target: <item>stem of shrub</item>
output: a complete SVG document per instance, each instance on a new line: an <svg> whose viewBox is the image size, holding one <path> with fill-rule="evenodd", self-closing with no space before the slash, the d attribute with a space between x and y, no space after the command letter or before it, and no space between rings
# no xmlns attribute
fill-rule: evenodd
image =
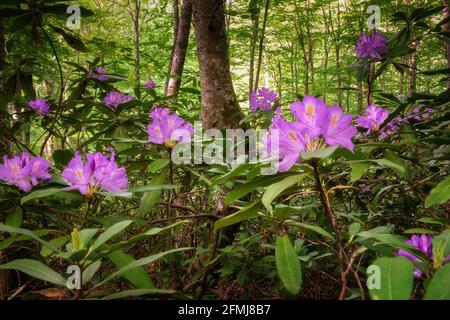
<svg viewBox="0 0 450 320"><path fill-rule="evenodd" d="M320 173L318 167L318 162L315 158L312 162L312 166L314 170L314 175L317 187L320 194L321 201L325 211L328 220L335 234L336 245L337 249L340 267L340 272L342 285L341 290L339 296L339 300L343 300L345 297L345 292L347 284L347 273L345 269L345 264L346 256L345 251L341 243L339 232L336 221L336 217L333 211L327 191L323 182L320 177Z"/></svg>

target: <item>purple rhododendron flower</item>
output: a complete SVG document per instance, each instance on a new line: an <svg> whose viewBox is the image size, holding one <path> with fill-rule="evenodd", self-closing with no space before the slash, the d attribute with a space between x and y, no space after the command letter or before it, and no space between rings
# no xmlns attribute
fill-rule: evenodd
<svg viewBox="0 0 450 320"><path fill-rule="evenodd" d="M133 100L133 96L130 95L126 95L120 92L116 91L109 91L104 98L103 103L106 105L114 108L117 109L119 105L130 101Z"/></svg>
<svg viewBox="0 0 450 320"><path fill-rule="evenodd" d="M92 73L91 71L91 74L92 78L93 78L100 81L104 81L108 80L108 76L106 76L107 72L103 67L96 67Z"/></svg>
<svg viewBox="0 0 450 320"><path fill-rule="evenodd" d="M387 109L381 108L374 104L369 105L364 116L358 116L357 121L359 126L367 129L366 135L373 131L379 133L379 139L382 140L391 135L399 131L403 124L411 124L411 123L428 119L434 111L432 108L426 108L422 105L413 109L405 116L397 116L386 124L381 130L380 128L381 124L386 120L390 113Z"/></svg>
<svg viewBox="0 0 450 320"><path fill-rule="evenodd" d="M250 110L255 113L258 109L263 111L267 111L271 109L273 105L274 101L275 103L278 98L277 95L274 91L272 91L267 88L262 87L256 91L251 92L249 99L249 104Z"/></svg>
<svg viewBox="0 0 450 320"><path fill-rule="evenodd" d="M278 109L265 140L265 151L266 155L277 151L282 160L277 169L281 171L286 171L301 160L301 152L318 150L327 146L340 146L353 151L354 147L352 139L357 133L356 129L352 124L352 116L343 114L342 110L337 104L329 108L323 100L310 96L305 96L303 101L297 101L291 104L290 109L296 120L293 122L286 121L280 114Z"/></svg>
<svg viewBox="0 0 450 320"><path fill-rule="evenodd" d="M321 124L321 133L325 142L326 143L331 146L339 145L349 150L354 151L354 145L351 139L357 134L357 130L352 124L352 115L348 114L347 115L343 114L342 109L338 105L334 105L330 108L327 108Z"/></svg>
<svg viewBox="0 0 450 320"><path fill-rule="evenodd" d="M365 115L359 115L357 119L358 126L367 129L366 135L373 131L377 133L380 129L381 124L387 119L390 113L389 110L381 108L375 104L371 104L366 108Z"/></svg>
<svg viewBox="0 0 450 320"><path fill-rule="evenodd" d="M45 99L37 98L36 99L28 101L28 104L29 108L33 109L39 116L44 116L50 113L50 106L46 100Z"/></svg>
<svg viewBox="0 0 450 320"><path fill-rule="evenodd" d="M150 79L146 81L145 84L145 88L148 90L154 90L156 87L156 82L151 79Z"/></svg>
<svg viewBox="0 0 450 320"><path fill-rule="evenodd" d="M174 113L172 115L169 109L163 108L153 108L149 115L152 119L152 122L147 126L148 136L148 141L157 144L163 144L169 148L173 148L175 141L183 142L184 141L189 140L193 133L193 128L191 124Z"/></svg>
<svg viewBox="0 0 450 320"><path fill-rule="evenodd" d="M416 248L428 256L431 260L435 260L435 257L433 257L433 249L432 244L433 238L429 235L424 234L420 235L414 235L409 239L404 242ZM422 260L405 250L401 249L395 254L398 256L403 256L407 258L412 262L420 263ZM413 273L415 277L420 278L422 275L422 271L415 267ZM450 262L450 256L448 256L444 259L443 263Z"/></svg>
<svg viewBox="0 0 450 320"><path fill-rule="evenodd" d="M388 52L387 41L386 37L378 33L374 33L368 36L366 33L362 33L355 48L355 51L358 58L369 58L373 60L381 60L383 55Z"/></svg>
<svg viewBox="0 0 450 320"><path fill-rule="evenodd" d="M302 101L297 101L293 102L290 106L290 110L291 112L297 120L299 122L308 128L310 136L314 137L320 134L321 130L321 125L323 125L323 121L326 116L327 107L325 102L321 99L309 95L305 95Z"/></svg>
<svg viewBox="0 0 450 320"><path fill-rule="evenodd" d="M30 157L29 153L23 152L21 156L15 156L11 158L4 156L3 160L3 164L0 164L0 180L4 181L8 184L17 186L21 191L28 192L36 185L41 181L51 179L52 175L48 171L51 165L50 162L40 157Z"/></svg>
<svg viewBox="0 0 450 320"><path fill-rule="evenodd" d="M111 192L125 192L128 181L126 174L126 169L123 167L119 167L115 161L115 153L112 151L109 159L100 152L86 154L86 162L83 161L78 151L60 175L71 185L63 190L79 190L80 193L88 197L91 197L93 193L102 189Z"/></svg>

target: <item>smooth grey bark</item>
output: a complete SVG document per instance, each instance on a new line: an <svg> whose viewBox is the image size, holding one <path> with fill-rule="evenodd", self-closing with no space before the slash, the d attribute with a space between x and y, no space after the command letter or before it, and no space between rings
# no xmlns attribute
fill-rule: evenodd
<svg viewBox="0 0 450 320"><path fill-rule="evenodd" d="M243 117L232 83L228 53L227 37L225 25L224 2L215 0L192 0L192 6L198 58L200 69L201 95L201 117L203 125L206 129L213 128L223 129L228 128L238 128L240 121Z"/></svg>
<svg viewBox="0 0 450 320"><path fill-rule="evenodd" d="M179 25L179 1L177 0L173 0L172 4L173 16L173 31L172 48L168 69L168 74L165 85L165 95L167 95L168 86L170 78L173 60L177 40Z"/></svg>
<svg viewBox="0 0 450 320"><path fill-rule="evenodd" d="M175 44L173 51L172 60L171 59L169 74L166 92L166 96L177 96L181 83L182 75L188 47L190 31L190 27L192 18L192 7L191 0L183 0L181 11L179 19L178 27Z"/></svg>
<svg viewBox="0 0 450 320"><path fill-rule="evenodd" d="M140 0L134 0L134 13L133 17L134 29L134 45L135 67L134 73L135 87L135 92L138 99L140 98L140 29L139 25L140 11L140 7L141 5Z"/></svg>
<svg viewBox="0 0 450 320"><path fill-rule="evenodd" d="M443 0L443 3L445 7L444 12L444 18L446 18L450 16L450 1L448 0ZM447 61L447 65L450 69L450 43L448 41L445 43L446 57ZM450 32L450 21L443 26L443 31L446 32ZM450 78L447 82L447 89L450 89Z"/></svg>
<svg viewBox="0 0 450 320"><path fill-rule="evenodd" d="M257 89L258 87L262 61L262 56L264 48L264 44L265 32L267 23L269 4L270 6L270 0L266 0L265 3L263 20L261 33L259 45L258 59L256 71L255 81L254 88Z"/></svg>

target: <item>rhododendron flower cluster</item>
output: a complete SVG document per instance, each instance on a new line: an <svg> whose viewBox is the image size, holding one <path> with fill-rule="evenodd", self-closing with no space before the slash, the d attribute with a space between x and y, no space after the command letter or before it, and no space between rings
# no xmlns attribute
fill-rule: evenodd
<svg viewBox="0 0 450 320"><path fill-rule="evenodd" d="M112 107L115 109L117 109L119 105L130 101L133 100L133 96L129 95L126 95L117 91L109 91L104 98L103 103L108 106Z"/></svg>
<svg viewBox="0 0 450 320"><path fill-rule="evenodd" d="M13 156L11 159L6 156L3 157L3 164L0 164L0 179L10 185L14 185L24 192L28 192L41 181L47 180L51 179L52 175L48 171L51 165L50 162L40 157L30 157L30 153L24 152L19 156Z"/></svg>
<svg viewBox="0 0 450 320"><path fill-rule="evenodd" d="M274 102L278 99L277 95L275 92L263 87L264 88L261 88L256 91L251 92L249 99L249 106L251 111L254 112L258 110L266 111L270 110L273 106Z"/></svg>
<svg viewBox="0 0 450 320"><path fill-rule="evenodd" d="M390 121L380 130L381 126L390 114L390 111L382 108L374 104L372 104L367 107L364 115L359 115L357 119L358 126L367 129L366 134L370 134L372 132L379 132L379 139L381 140L399 131L402 124L408 124L415 121L421 121L429 118L433 110L433 109L420 106L410 111L405 117L397 116Z"/></svg>
<svg viewBox="0 0 450 320"><path fill-rule="evenodd" d="M126 169L123 167L119 167L115 161L115 155L113 150L108 158L100 152L86 154L86 159L85 163L78 152L76 152L73 158L68 164L68 165L63 171L61 175L70 186L63 189L65 190L79 190L79 192L89 198L97 191L101 190L105 190L109 192L125 192L128 181L126 174Z"/></svg>
<svg viewBox="0 0 450 320"><path fill-rule="evenodd" d="M108 76L106 76L107 72L103 67L97 67L93 69L95 70L91 70L90 72L90 76L95 79L100 81L104 81L108 80Z"/></svg>
<svg viewBox="0 0 450 320"><path fill-rule="evenodd" d="M359 115L356 120L359 126L367 129L366 135L372 132L378 132L380 129L380 127L388 117L390 115L390 111L386 109L380 107L375 104L370 104L366 109L364 115Z"/></svg>
<svg viewBox="0 0 450 320"><path fill-rule="evenodd" d="M39 116L44 116L50 113L50 106L46 100L45 99L37 98L36 99L28 101L28 105L30 109L34 110Z"/></svg>
<svg viewBox="0 0 450 320"><path fill-rule="evenodd" d="M146 81L144 85L147 90L154 90L156 87L156 82L151 79L150 79Z"/></svg>
<svg viewBox="0 0 450 320"><path fill-rule="evenodd" d="M436 262L435 259L442 259L443 263L450 262L450 255L443 259L443 257L438 258L433 255L433 245L432 247L433 240L432 236L424 234L421 235L413 235L410 239L405 241L405 243L410 245L416 248L422 252L432 260ZM420 263L421 261L419 258L405 250L401 249L395 254L398 256L403 256L407 258L412 262ZM419 279L422 275L422 271L418 268L414 268L413 275Z"/></svg>
<svg viewBox="0 0 450 320"><path fill-rule="evenodd" d="M193 128L190 122L186 121L175 113L171 113L169 109L156 107L152 109L149 115L153 121L149 124L147 129L148 133L148 141L157 144L163 144L169 148L173 148L176 141L183 142L187 137L191 137L193 133Z"/></svg>
<svg viewBox="0 0 450 320"><path fill-rule="evenodd" d="M295 101L290 106L290 110L295 118L295 122L289 122L282 117L278 109L270 127L265 142L266 153L272 153L275 147L278 149L279 157L283 160L279 163L278 170L282 171L286 171L301 160L300 152L309 151L315 151L323 148L327 146L340 146L353 151L354 147L352 139L356 134L357 130L352 124L352 116L349 114L344 114L338 105L327 106L322 99L306 95L302 101Z"/></svg>
<svg viewBox="0 0 450 320"><path fill-rule="evenodd" d="M388 51L387 41L386 37L378 33L374 33L368 36L366 33L362 33L355 48L355 51L358 58L369 58L373 60L381 60L383 55L385 55Z"/></svg>

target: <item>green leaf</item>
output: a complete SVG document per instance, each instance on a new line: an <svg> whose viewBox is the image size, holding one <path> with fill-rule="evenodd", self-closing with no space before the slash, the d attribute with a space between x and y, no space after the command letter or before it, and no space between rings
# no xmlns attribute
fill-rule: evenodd
<svg viewBox="0 0 450 320"><path fill-rule="evenodd" d="M55 163L64 166L66 166L73 157L73 152L69 150L65 149L58 149L60 150L55 150L52 155L52 157Z"/></svg>
<svg viewBox="0 0 450 320"><path fill-rule="evenodd" d="M48 188L46 189L36 190L21 198L21 203L22 205L30 201L35 199L48 197L51 196L56 196L58 197L71 199L75 200L82 199L82 196L78 194L74 194L70 192L66 192L64 191L60 188Z"/></svg>
<svg viewBox="0 0 450 320"><path fill-rule="evenodd" d="M142 266L129 270L122 275L131 283L132 283L135 288L142 289L150 289L155 287L151 280L146 269ZM118 269L124 268L126 266L136 261L133 257L119 250L115 251L110 253L109 252L108 257Z"/></svg>
<svg viewBox="0 0 450 320"><path fill-rule="evenodd" d="M60 248L67 243L68 240L69 242L70 236L66 235L64 236L58 237L51 240L48 242L50 243L55 246L55 247ZM47 257L54 252L54 251L45 246L42 246L40 253L41 256L43 257Z"/></svg>
<svg viewBox="0 0 450 320"><path fill-rule="evenodd" d="M276 266L281 280L288 291L293 294L298 294L301 288L302 276L301 268L299 259L287 235L282 236L278 236L276 242L275 254L276 262Z"/></svg>
<svg viewBox="0 0 450 320"><path fill-rule="evenodd" d="M413 265L406 257L383 257L376 260L373 264L379 268L374 274L370 275L368 280L370 283L370 277L380 276L379 288L369 288L370 297L374 300L408 300L410 297L412 292L414 279L413 278Z"/></svg>
<svg viewBox="0 0 450 320"><path fill-rule="evenodd" d="M217 178L212 182L211 186L213 186L217 185L226 180L238 176L253 166L252 164L241 164L226 174Z"/></svg>
<svg viewBox="0 0 450 320"><path fill-rule="evenodd" d="M351 181L353 182L359 180L367 171L370 165L369 163L365 162L361 162L357 163L352 163L351 166Z"/></svg>
<svg viewBox="0 0 450 320"><path fill-rule="evenodd" d="M173 290L159 289L135 289L131 290L127 290L112 294L102 298L100 299L105 300L113 300L120 299L128 297L134 297L146 295L172 295L176 293L178 291Z"/></svg>
<svg viewBox="0 0 450 320"><path fill-rule="evenodd" d="M151 191L166 190L171 190L175 189L180 188L180 185L160 184L153 184L142 186L139 187L131 188L127 191L134 193L142 193Z"/></svg>
<svg viewBox="0 0 450 320"><path fill-rule="evenodd" d="M226 205L230 205L232 203L236 200L255 190L257 187L261 187L269 185L277 182L283 179L288 176L297 174L299 173L293 172L289 172L270 176L264 176L243 184L239 186L233 190L228 193L225 198L224 201Z"/></svg>
<svg viewBox="0 0 450 320"><path fill-rule="evenodd" d="M143 258L134 261L128 264L124 267L115 272L109 276L107 278L96 285L94 286L96 287L100 286L109 281L120 276L126 272L140 266L146 265L151 263L167 255L172 253L177 252L188 250L190 250L193 248L187 247L183 248L180 248L174 249L159 253Z"/></svg>
<svg viewBox="0 0 450 320"><path fill-rule="evenodd" d="M402 233L409 234L437 234L438 232L432 230L421 228L411 228L406 230Z"/></svg>
<svg viewBox="0 0 450 320"><path fill-rule="evenodd" d="M444 203L450 199L450 176L448 176L445 180L441 181L436 187L432 189L430 193L425 200L425 207L428 208L434 205L439 205Z"/></svg>
<svg viewBox="0 0 450 320"><path fill-rule="evenodd" d="M449 287L450 281L450 263L447 264L438 269L435 273L433 277L426 288L426 291L424 296L424 300L450 300L450 291Z"/></svg>
<svg viewBox="0 0 450 320"><path fill-rule="evenodd" d="M324 229L318 226L307 224L299 222L292 220L287 220L286 223L297 226L301 228L310 230L315 232L333 241L335 241L335 238L328 232Z"/></svg>
<svg viewBox="0 0 450 320"><path fill-rule="evenodd" d="M53 245L53 244L42 239L36 235L31 231L26 229L12 227L0 223L0 231L5 232L7 232L13 234L15 233L24 235L29 237L41 243L56 252L59 252L58 248Z"/></svg>
<svg viewBox="0 0 450 320"><path fill-rule="evenodd" d="M134 221L130 220L126 220L117 223L113 225L106 230L101 234L99 236L96 240L92 245L90 249L93 252L103 244L122 231L130 225Z"/></svg>
<svg viewBox="0 0 450 320"><path fill-rule="evenodd" d="M139 214L141 215L148 214L153 208L156 204L161 194L161 189L156 189L158 190L151 191L144 193L144 194L141 200L141 205L139 209ZM150 186L151 185L162 185L166 181L167 169L163 169L165 170L162 170L160 175L152 179Z"/></svg>
<svg viewBox="0 0 450 320"><path fill-rule="evenodd" d="M156 159L148 166L148 170L152 173L156 173L159 170L166 167L170 162L170 160L168 159Z"/></svg>
<svg viewBox="0 0 450 320"><path fill-rule="evenodd" d="M227 216L216 221L214 225L213 232L215 233L220 229L249 219L257 216L261 206L261 201L256 202L251 204L234 213Z"/></svg>
<svg viewBox="0 0 450 320"><path fill-rule="evenodd" d="M327 147L323 149L316 151L310 151L302 152L301 155L302 160L308 160L316 158L318 159L322 159L331 157L333 154L338 148L338 146L333 146L331 147Z"/></svg>
<svg viewBox="0 0 450 320"><path fill-rule="evenodd" d="M56 285L66 287L66 280L59 274L47 266L40 262L35 260L29 259L18 259L2 265L0 265L0 269L12 269L21 271L35 278L45 281L50 282Z"/></svg>
<svg viewBox="0 0 450 320"><path fill-rule="evenodd" d="M277 198L281 193L287 189L300 182L306 174L300 174L296 175L287 177L281 181L273 184L266 188L266 190L263 195L261 202L270 213L272 209L271 204L273 200Z"/></svg>
<svg viewBox="0 0 450 320"><path fill-rule="evenodd" d="M8 214L5 221L6 225L17 228L20 228L23 220L23 216L22 209L18 206L17 206Z"/></svg>
<svg viewBox="0 0 450 320"><path fill-rule="evenodd" d="M83 270L82 275L82 284L83 286L88 284L100 267L102 263L101 259L98 260L90 264L87 268Z"/></svg>

